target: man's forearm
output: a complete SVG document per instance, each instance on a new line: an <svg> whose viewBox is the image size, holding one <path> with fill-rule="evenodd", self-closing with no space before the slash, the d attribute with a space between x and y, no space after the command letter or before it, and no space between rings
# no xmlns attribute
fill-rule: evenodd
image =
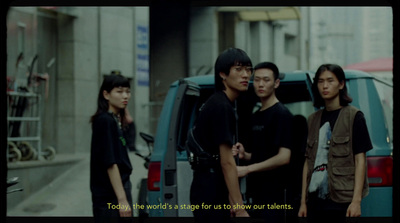
<svg viewBox="0 0 400 223"><path fill-rule="evenodd" d="M354 191L353 198L352 202L361 202L362 198L362 193L365 177L366 166L366 162L365 160L366 158L365 153L360 153L355 155L355 178Z"/></svg>
<svg viewBox="0 0 400 223"><path fill-rule="evenodd" d="M302 190L301 197L301 203L305 204L306 202L306 195L307 179L307 174L308 164L306 159L303 167L302 183L302 187L301 192Z"/></svg>
<svg viewBox="0 0 400 223"><path fill-rule="evenodd" d="M284 165L289 164L290 160L291 151L287 148L281 147L279 150L278 154L262 162L256 163L248 166L249 170L249 173L262 171L266 171L274 169Z"/></svg>
<svg viewBox="0 0 400 223"><path fill-rule="evenodd" d="M245 152L244 155L244 159L248 161L251 160L252 153Z"/></svg>
<svg viewBox="0 0 400 223"><path fill-rule="evenodd" d="M238 178L235 161L232 155L230 147L226 145L221 145L220 148L221 165L224 176L225 181L232 201L235 204L243 204L239 186Z"/></svg>

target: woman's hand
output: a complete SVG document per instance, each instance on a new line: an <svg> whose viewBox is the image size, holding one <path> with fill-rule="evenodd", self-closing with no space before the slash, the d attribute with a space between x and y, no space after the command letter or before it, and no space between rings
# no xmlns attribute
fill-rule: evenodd
<svg viewBox="0 0 400 223"><path fill-rule="evenodd" d="M119 203L121 208L119 210L120 217L132 217L132 210L130 206L129 202L126 201L126 200L123 200L119 201Z"/></svg>

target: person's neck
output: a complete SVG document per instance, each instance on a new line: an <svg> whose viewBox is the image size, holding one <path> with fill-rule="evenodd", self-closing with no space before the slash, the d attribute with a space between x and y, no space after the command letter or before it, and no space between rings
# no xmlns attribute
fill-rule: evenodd
<svg viewBox="0 0 400 223"><path fill-rule="evenodd" d="M110 106L108 110L110 112L117 116L119 116L120 112L120 110L116 109L115 108Z"/></svg>
<svg viewBox="0 0 400 223"><path fill-rule="evenodd" d="M325 109L328 111L332 111L337 110L343 107L340 104L339 98L338 98L333 99L335 100L325 101Z"/></svg>
<svg viewBox="0 0 400 223"><path fill-rule="evenodd" d="M271 95L271 96L263 98L260 98L262 106L260 110L262 111L267 109L271 107L280 101L276 98L276 96L275 95Z"/></svg>
<svg viewBox="0 0 400 223"><path fill-rule="evenodd" d="M224 90L223 91L231 102L235 101L238 96L239 96L239 92L233 90L229 88L228 88Z"/></svg>

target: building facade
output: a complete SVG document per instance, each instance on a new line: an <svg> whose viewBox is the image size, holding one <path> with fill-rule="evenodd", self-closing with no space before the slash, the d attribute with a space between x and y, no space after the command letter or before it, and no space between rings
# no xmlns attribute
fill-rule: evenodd
<svg viewBox="0 0 400 223"><path fill-rule="evenodd" d="M344 67L350 64L358 63L380 58L393 57L393 17L392 8L388 7L310 7L310 51L311 69L316 70L321 63L335 63Z"/></svg>
<svg viewBox="0 0 400 223"><path fill-rule="evenodd" d="M42 127L41 138L43 146L52 145L58 153L90 152L91 127L89 121L96 110L98 92L104 75L110 74L114 70L118 70L125 76L131 79L132 98L129 104L129 108L136 123L142 131L148 131L147 115L149 96L149 14L148 7L12 7L8 10L7 19L7 75L15 79L12 86L16 92L19 86L26 86L26 75L28 68L33 66L33 73L43 74L48 72L48 96L44 98L45 92L45 82L40 82L40 86L30 89L42 96L41 111L41 123ZM16 65L17 57L22 54L24 58ZM38 56L35 64L31 66L34 55ZM50 61L54 62L48 67Z"/></svg>
<svg viewBox="0 0 400 223"><path fill-rule="evenodd" d="M190 7L182 5L175 7L143 7L12 7L8 10L7 21L7 76L16 77L14 87L26 85L26 72L34 56L39 55L32 72L49 74L48 96L42 103L42 145L52 145L60 153L89 152L91 132L89 121L91 115L95 112L97 95L103 76L114 70L119 70L124 75L131 79L133 94L129 108L135 120L137 131L156 133L157 119L170 84L175 80L189 76L213 73L213 67L218 54L228 47L238 47L246 51L252 59L254 64L263 61L273 61L283 70L308 69L307 55L308 33L307 8L301 9L297 7L256 7L252 8L236 7ZM19 53L23 53L23 60L15 67ZM35 90L44 95L44 83ZM54 61L48 68L49 61ZM145 143L138 139L138 143Z"/></svg>
<svg viewBox="0 0 400 223"><path fill-rule="evenodd" d="M176 80L189 76L212 74L215 61L220 52L229 47L237 47L245 50L252 59L254 64L264 61L271 61L277 64L281 71L306 70L315 70L321 63L337 63L343 66L379 57L392 57L392 39L393 34L391 9L387 7L233 7L229 6L191 7L187 5L159 5L152 7L12 7L8 10L7 21L7 76L12 76L16 78L14 87L25 84L26 73L34 56L39 55L32 71L40 73L49 73L48 97L43 100L42 121L42 133L43 145L53 145L59 153L89 152L91 132L89 120L96 108L96 99L103 76L115 69L132 80L132 97L129 107L136 123L136 130L156 135L157 120L170 84ZM23 52L24 59L16 66L18 55ZM41 84L37 89L44 96L45 84ZM142 140L137 138L138 144L145 144Z"/></svg>

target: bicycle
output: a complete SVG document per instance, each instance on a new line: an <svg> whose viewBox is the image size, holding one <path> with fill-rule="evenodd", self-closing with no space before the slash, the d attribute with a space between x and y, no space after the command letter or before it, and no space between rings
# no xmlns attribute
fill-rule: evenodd
<svg viewBox="0 0 400 223"><path fill-rule="evenodd" d="M29 112L29 108L33 109L31 112L36 108L32 105L39 105L40 97L36 94L37 88L40 84L41 81L46 81L46 87L45 96L47 99L48 93L48 83L49 77L48 73L41 74L32 72L39 55L35 55L30 63L30 65L26 66L28 69L27 86L18 86L14 83L15 79L7 76L7 87L8 101L10 110L8 120L9 118L9 131L10 133L8 143L8 161L13 162L17 161L36 160L40 155L47 160L52 160L55 155L55 149L51 146L46 147L40 153L27 141L23 141L29 138L36 138L30 140L38 141L38 147L41 147L40 139L40 135L33 137L21 137L20 129L22 121L33 121L40 122L40 112L38 107L37 109L35 117L24 117L24 113ZM24 60L23 53L19 53L16 64L16 70L18 70L19 63ZM47 64L47 70L56 62L54 57L49 60ZM40 124L38 124L37 134L40 134ZM29 101L33 99L33 103ZM28 129L29 131L29 125L27 125Z"/></svg>
<svg viewBox="0 0 400 223"><path fill-rule="evenodd" d="M19 178L17 177L14 177L7 179L6 183L7 187L8 188L19 183ZM23 191L23 188L16 188L18 189L8 190L7 190L6 194L15 193L13 192Z"/></svg>

